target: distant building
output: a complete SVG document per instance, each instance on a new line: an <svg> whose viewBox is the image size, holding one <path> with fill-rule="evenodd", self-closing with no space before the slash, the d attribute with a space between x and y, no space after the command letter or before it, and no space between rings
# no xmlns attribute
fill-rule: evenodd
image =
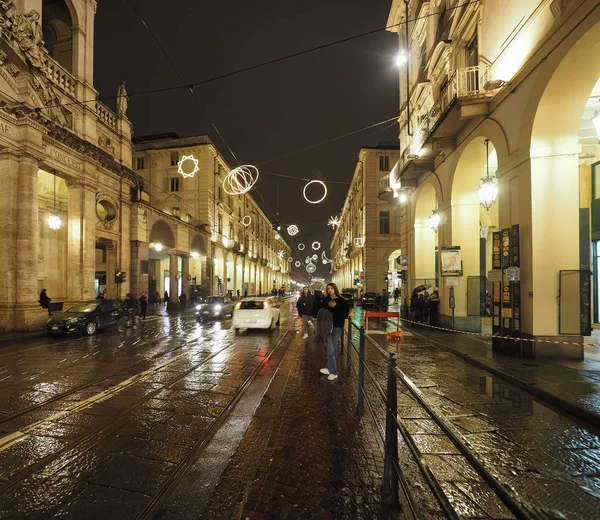
<svg viewBox="0 0 600 520"><path fill-rule="evenodd" d="M272 224L250 195L227 195L222 182L231 169L217 148L207 136L181 138L172 133L134 138L133 166L136 172L145 181L132 207L132 289L137 292L148 290L152 293L157 290L162 295L166 289L174 303L181 291L188 293L197 288L212 294L226 293L255 295L269 293L274 289L289 285L290 263L290 248L281 236L278 240ZM189 174L197 168L193 175L185 177L178 171L180 162L183 173ZM185 156L194 158L181 162Z"/></svg>
<svg viewBox="0 0 600 520"><path fill-rule="evenodd" d="M332 280L341 288L355 288L359 291L381 292L384 288L392 290L399 282L393 265L396 257L400 254L399 250L402 219L406 217L400 206L392 207L378 197L384 186L389 186L390 169L397 163L399 155L398 145L381 143L378 147L361 147L350 187L339 215L340 223L336 230L330 247ZM388 276L390 269L393 273Z"/></svg>

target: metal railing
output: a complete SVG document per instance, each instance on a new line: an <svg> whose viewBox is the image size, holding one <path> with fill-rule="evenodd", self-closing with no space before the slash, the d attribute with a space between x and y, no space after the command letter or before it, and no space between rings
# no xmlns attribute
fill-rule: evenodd
<svg viewBox="0 0 600 520"><path fill-rule="evenodd" d="M435 476L433 470L420 452L414 440L398 414L398 401L399 383L426 412L489 486L500 500L518 520L543 520L561 518L559 513L544 511L534 507L517 496L492 473L478 454L471 448L469 443L457 429L438 411L426 399L421 391L407 375L397 366L395 344L393 349L386 349L372 339L361 324L348 319L347 328L341 336L341 353L346 355L347 361L346 372L353 371L357 377L357 413L363 415L366 405L377 433L384 447L384 468L381 489L383 504L393 510L401 510L399 491L401 487L413 518L422 519L421 513L399 462L398 433L402 437L427 485L447 518L458 520L460 517ZM367 348L385 362L386 380L384 389L373 369L367 361ZM385 407L385 425L380 419L381 413L377 414L376 409ZM373 387L375 396L371 398L367 392L367 383ZM381 367L381 363L371 363L372 365ZM357 364L352 360L354 353L357 360ZM346 348L344 353L344 337Z"/></svg>
<svg viewBox="0 0 600 520"><path fill-rule="evenodd" d="M379 180L379 193L382 193L387 191L391 188L390 183L390 174L387 174Z"/></svg>

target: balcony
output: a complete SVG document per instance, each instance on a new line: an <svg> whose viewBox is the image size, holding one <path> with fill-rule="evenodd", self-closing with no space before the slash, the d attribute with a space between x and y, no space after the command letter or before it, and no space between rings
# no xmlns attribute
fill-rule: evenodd
<svg viewBox="0 0 600 520"><path fill-rule="evenodd" d="M76 94L76 87L79 82L76 78L56 61L48 55L47 50L43 57L43 61L41 69L45 76L55 85L66 94L72 98L77 99Z"/></svg>
<svg viewBox="0 0 600 520"><path fill-rule="evenodd" d="M456 136L468 123L470 119L486 116L489 112L489 102L497 86L489 81L489 67L484 64L457 69L441 91L433 106L420 121L418 128L414 130L410 146L403 151L401 159L401 179L416 177L433 169L433 162L436 156L443 150L452 149L456 146Z"/></svg>

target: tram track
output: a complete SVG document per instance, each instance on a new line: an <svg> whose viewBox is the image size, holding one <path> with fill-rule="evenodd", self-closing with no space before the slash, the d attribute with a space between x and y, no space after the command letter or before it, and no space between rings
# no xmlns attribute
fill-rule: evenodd
<svg viewBox="0 0 600 520"><path fill-rule="evenodd" d="M43 470L62 457L61 466L67 465L89 450L93 449L124 425L128 424L130 414L139 409L162 392L169 389L194 372L243 342L242 337L211 353L207 357L187 368L175 377L157 387L115 416L47 456L11 476L0 485L0 496L5 494L22 483L33 474ZM182 477L186 470L196 459L204 447L220 427L252 382L284 340L293 327L293 323L279 338L266 357L254 369L232 396L217 417L213 420L189 453L162 487L149 506L154 510L162 504L172 489ZM0 452L13 443L35 434L35 429L43 429L45 423L52 424L52 417L19 431L16 437L0 438ZM72 414L83 410L87 405L58 413ZM165 368L171 369L172 360L169 364L157 367L153 372L157 374ZM106 399L100 399L91 404L99 403ZM109 399L116 394L103 396ZM137 382L142 382L139 378L128 386ZM179 357L171 355L173 361ZM162 356L169 354L163 352Z"/></svg>

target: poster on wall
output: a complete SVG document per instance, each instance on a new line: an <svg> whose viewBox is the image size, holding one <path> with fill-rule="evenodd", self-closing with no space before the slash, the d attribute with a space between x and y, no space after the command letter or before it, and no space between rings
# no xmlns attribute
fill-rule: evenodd
<svg viewBox="0 0 600 520"><path fill-rule="evenodd" d="M460 247L450 247L448 248L441 248L440 253L441 275L454 277L458 276L462 276L463 273Z"/></svg>

